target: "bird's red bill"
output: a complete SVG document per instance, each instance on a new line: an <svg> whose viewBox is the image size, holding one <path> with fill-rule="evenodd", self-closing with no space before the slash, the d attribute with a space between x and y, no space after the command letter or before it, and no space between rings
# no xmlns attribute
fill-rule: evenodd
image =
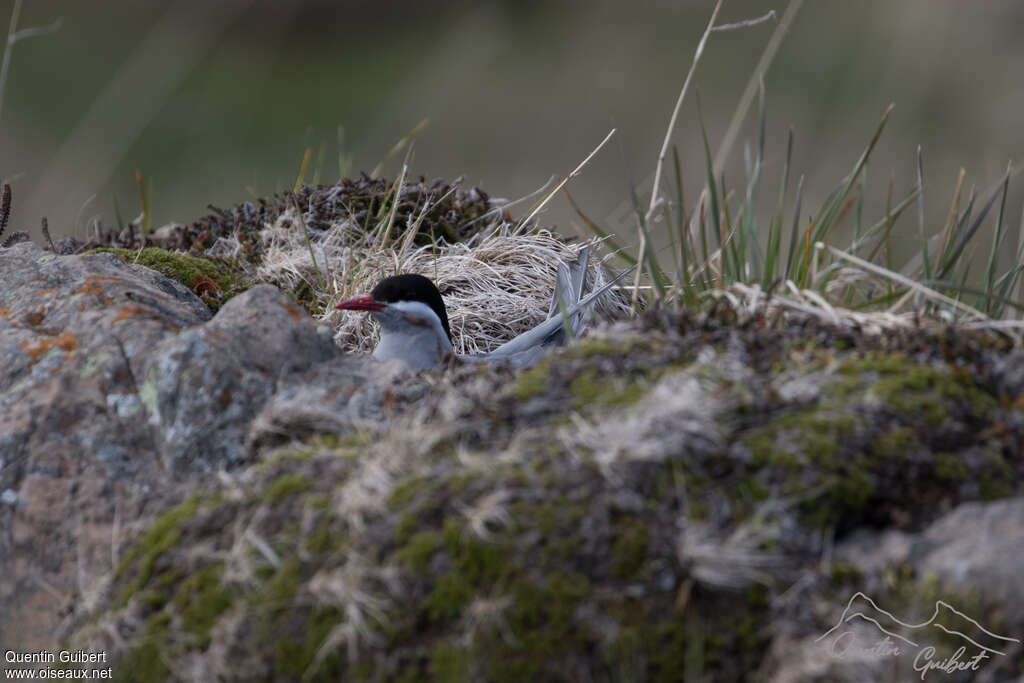
<svg viewBox="0 0 1024 683"><path fill-rule="evenodd" d="M373 295L363 295L346 300L340 303L336 306L336 310L371 311L380 311L386 308L388 304L374 300Z"/></svg>

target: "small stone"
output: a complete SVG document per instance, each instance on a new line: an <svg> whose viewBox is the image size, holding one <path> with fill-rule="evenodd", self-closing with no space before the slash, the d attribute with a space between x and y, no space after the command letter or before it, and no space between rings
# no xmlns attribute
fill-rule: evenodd
<svg viewBox="0 0 1024 683"><path fill-rule="evenodd" d="M0 500L3 504L12 505L16 504L18 499L18 494L14 490L10 489L5 489L0 496Z"/></svg>

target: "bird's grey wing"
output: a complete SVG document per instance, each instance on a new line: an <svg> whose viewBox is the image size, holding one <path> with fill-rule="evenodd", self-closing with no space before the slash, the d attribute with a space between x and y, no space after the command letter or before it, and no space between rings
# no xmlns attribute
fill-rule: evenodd
<svg viewBox="0 0 1024 683"><path fill-rule="evenodd" d="M554 291L547 316L549 318L559 314L561 309L562 301L567 306L576 302L572 299L571 277L569 268L564 262L558 264Z"/></svg>
<svg viewBox="0 0 1024 683"><path fill-rule="evenodd" d="M564 323L560 314L550 318L531 329L521 334L484 356L495 359L512 355L542 344L551 334L559 329ZM620 280L634 270L636 266L634 265L622 272L603 286L590 294L574 305L567 306L566 315L571 316L582 311L599 297L605 293Z"/></svg>
<svg viewBox="0 0 1024 683"><path fill-rule="evenodd" d="M585 285L587 269L589 264L590 247L586 247L580 253L573 265L570 265L570 274L572 290L572 295L571 300L574 304L583 300L583 293ZM585 311L582 310L572 316L571 321L574 337L582 331Z"/></svg>
<svg viewBox="0 0 1024 683"><path fill-rule="evenodd" d="M588 266L591 246L582 249L574 260L570 264L560 263L558 267L555 289L547 316L548 319L561 316L563 307L567 309L581 301ZM577 335L582 331L583 323L583 312L578 312L568 317L573 336ZM548 343L559 344L566 342L564 327L552 333Z"/></svg>
<svg viewBox="0 0 1024 683"><path fill-rule="evenodd" d="M553 317L561 317L563 308L567 308L580 300L577 298L573 299L571 274L569 268L563 262L558 265L554 291L547 316L547 320ZM565 328L564 324L552 332L546 343L557 345L565 343L566 339ZM573 323L573 318L569 317L569 324L575 335L577 331Z"/></svg>

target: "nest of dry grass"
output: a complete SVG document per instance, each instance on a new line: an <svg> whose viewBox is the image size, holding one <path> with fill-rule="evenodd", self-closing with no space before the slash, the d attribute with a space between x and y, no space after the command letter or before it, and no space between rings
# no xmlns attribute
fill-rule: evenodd
<svg viewBox="0 0 1024 683"><path fill-rule="evenodd" d="M488 227L463 242L449 243L441 238L428 245L415 244L413 224L395 232L398 239L388 243L385 226L370 234L349 219L338 220L307 242L306 233L294 211L285 213L258 233L263 258L248 274L254 282L273 284L286 290L306 292L310 300L305 302L317 319L335 328L334 342L347 351L372 351L379 335L371 316L333 310L336 303L346 298L367 293L384 277L400 273L418 273L435 281L446 303L455 349L460 355L487 352L545 320L554 290L559 264L574 261L581 250L600 241L570 242L547 230L519 228L497 216ZM629 296L614 289L595 304L592 315L600 319L614 319L629 310ZM602 286L612 277L600 259L592 258L588 267L585 291ZM215 247L220 256L236 257L244 253L244 245L231 238L222 238Z"/></svg>

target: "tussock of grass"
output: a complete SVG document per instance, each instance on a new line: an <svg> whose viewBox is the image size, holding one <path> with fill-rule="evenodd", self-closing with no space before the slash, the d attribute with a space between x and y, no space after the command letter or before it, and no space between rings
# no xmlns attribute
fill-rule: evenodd
<svg viewBox="0 0 1024 683"><path fill-rule="evenodd" d="M894 107L887 107L862 154L816 212L804 214L802 175L797 183L795 199L788 202L794 134L790 129L781 177L771 178L764 173L767 136L763 77L803 0L791 0L764 51L716 154L700 120L705 160L703 187L695 204L686 210L678 154L673 150L674 183L661 182L678 115L707 41L715 31L756 25L767 18L716 27L720 2L716 4L677 99L655 167L649 207L644 213L630 181L631 200L637 215L638 236L635 256L622 252L623 261L643 264L634 279L634 304L642 291L668 308L694 307L700 298L725 296L755 307L772 300L762 294L780 289L785 295L771 305L840 323L853 323L882 331L926 320L994 330L1008 334L1019 345L1024 339L1024 218L1014 245L1005 202L1015 170L1012 165L977 210L974 189L961 210L962 170L948 217L940 224L927 220L924 211L924 162L920 146L915 158L916 183L904 197L894 196L895 180L890 180L886 214L873 224L864 224L863 206L868 163ZM760 93L758 141L745 149L745 177L740 192L731 192L721 171L756 90ZM917 214L912 226L920 250L901 264L893 264L892 235L904 213L916 204ZM651 247L650 224L657 218L668 232L673 269L663 269ZM765 185L777 185L778 202L769 216L758 215L758 198ZM611 233L573 204L588 229L599 238ZM975 244L981 227L994 215L991 245ZM972 259L976 249L986 249L987 261ZM848 246L839 245L840 235L853 233Z"/></svg>

